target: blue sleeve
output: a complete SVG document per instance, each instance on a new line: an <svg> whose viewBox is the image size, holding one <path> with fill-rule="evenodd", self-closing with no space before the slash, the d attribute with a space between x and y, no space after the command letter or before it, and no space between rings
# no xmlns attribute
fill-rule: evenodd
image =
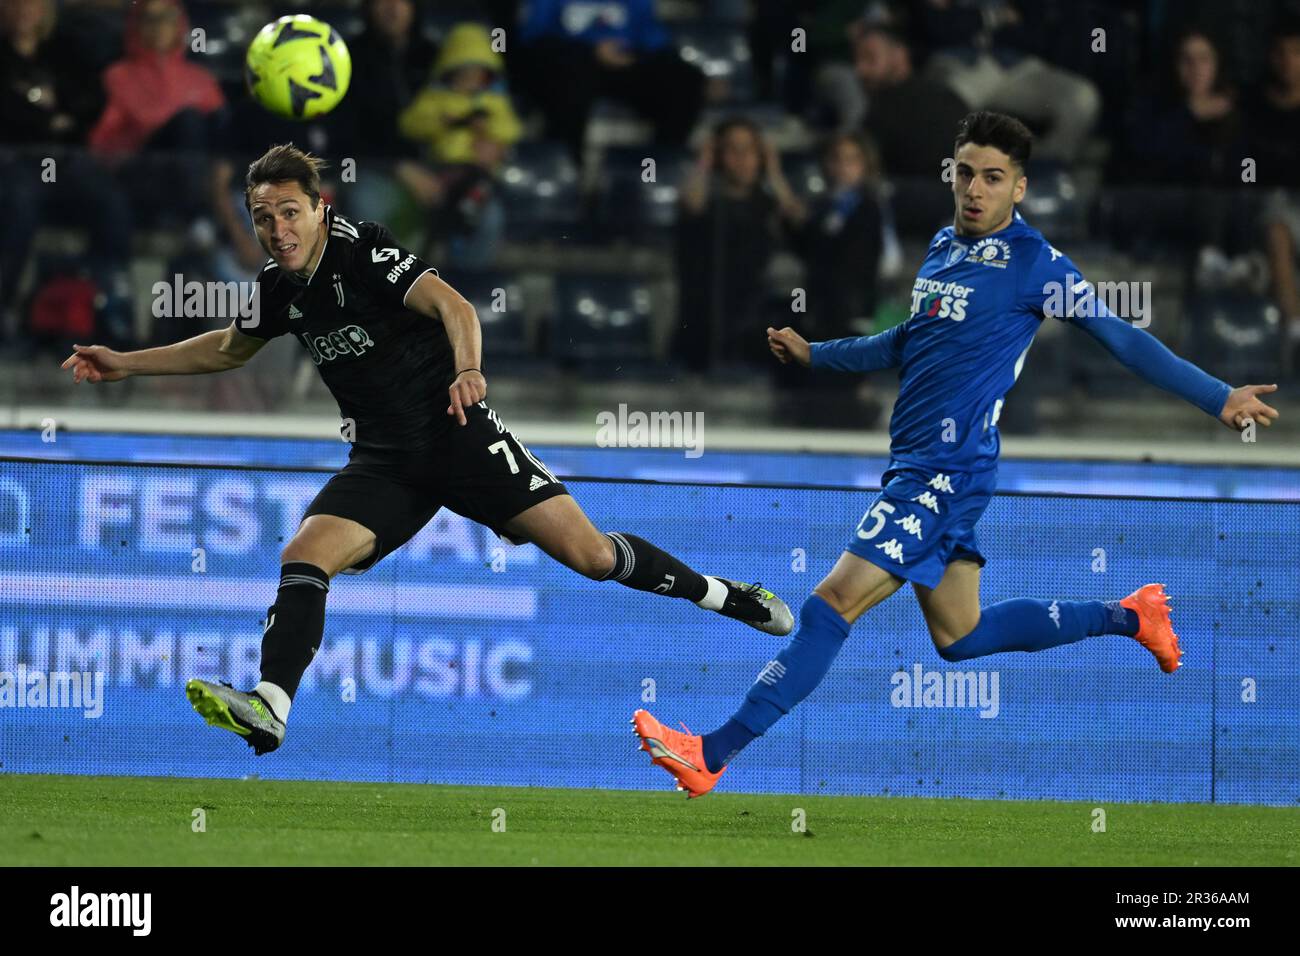
<svg viewBox="0 0 1300 956"><path fill-rule="evenodd" d="M1154 336L1118 317L1099 301L1092 316L1070 320L1100 343L1125 366L1147 382L1179 396L1214 417L1219 417L1232 387L1176 355Z"/></svg>
<svg viewBox="0 0 1300 956"><path fill-rule="evenodd" d="M904 322L880 333L870 336L844 338L811 344L811 368L830 369L842 371L866 372L897 367L901 364L905 337Z"/></svg>
<svg viewBox="0 0 1300 956"><path fill-rule="evenodd" d="M561 23L561 11L564 0L530 0L525 9L524 18L520 32L520 40L524 45L544 36L564 35Z"/></svg>
<svg viewBox="0 0 1300 956"><path fill-rule="evenodd" d="M1096 294L1094 286L1085 280L1070 259L1044 242L1027 272L1021 292L1024 302L1041 317L1051 317L1066 321L1088 333L1139 378L1176 395L1217 418L1232 387L1176 355L1151 334L1115 314Z"/></svg>

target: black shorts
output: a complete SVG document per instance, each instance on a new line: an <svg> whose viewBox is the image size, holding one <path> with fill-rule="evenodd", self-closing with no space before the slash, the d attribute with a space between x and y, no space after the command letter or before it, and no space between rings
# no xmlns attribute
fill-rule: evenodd
<svg viewBox="0 0 1300 956"><path fill-rule="evenodd" d="M541 501L567 493L567 489L506 427L484 401L465 409L467 425L453 423L445 437L430 449L409 453L380 452L354 449L347 465L327 482L306 511L304 518L321 513L353 520L376 534L376 550L344 572L361 573L412 538L443 507L479 523L515 544L524 542L505 533L504 527L512 518Z"/></svg>

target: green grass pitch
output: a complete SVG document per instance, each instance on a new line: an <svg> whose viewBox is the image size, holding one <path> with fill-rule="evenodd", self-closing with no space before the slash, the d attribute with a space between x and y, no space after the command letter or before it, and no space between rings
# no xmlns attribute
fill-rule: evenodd
<svg viewBox="0 0 1300 956"><path fill-rule="evenodd" d="M1106 804L1106 833L1092 832L1094 804L717 793L689 802L680 793L177 778L133 778L0 774L0 865L525 865L1300 865L1300 809L1196 804ZM198 807L206 813L206 833L191 829ZM793 829L799 809L807 816L805 832Z"/></svg>

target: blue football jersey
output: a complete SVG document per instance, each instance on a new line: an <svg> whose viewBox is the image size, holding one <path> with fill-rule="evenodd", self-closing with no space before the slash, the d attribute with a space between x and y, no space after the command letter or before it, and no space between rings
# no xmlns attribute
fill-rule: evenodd
<svg viewBox="0 0 1300 956"><path fill-rule="evenodd" d="M963 237L950 225L934 235L914 282L909 319L875 336L813 344L813 367L863 371L899 366L900 387L890 426L892 458L897 462L947 471L981 471L996 467L1000 446L998 422L1005 398L1021 372L1035 334L1045 316L1071 322L1093 335L1140 376L1187 399L1213 416L1221 409L1231 387L1172 354L1155 338L1115 316L1097 297L1074 263L1052 245L1016 212L1007 228L980 238Z"/></svg>

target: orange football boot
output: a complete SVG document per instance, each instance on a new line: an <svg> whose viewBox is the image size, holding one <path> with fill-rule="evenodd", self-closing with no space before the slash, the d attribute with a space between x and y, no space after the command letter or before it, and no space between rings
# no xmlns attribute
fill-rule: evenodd
<svg viewBox="0 0 1300 956"><path fill-rule="evenodd" d="M637 709L631 721L635 733L642 741L640 749L651 753L652 762L664 768L678 780L677 789L686 791L689 798L699 797L713 789L726 767L715 773L709 772L704 759L702 737L688 732L684 733L666 727L645 709Z"/></svg>
<svg viewBox="0 0 1300 956"><path fill-rule="evenodd" d="M1122 606L1132 610L1138 615L1140 623L1135 639L1154 655L1162 671L1172 673L1179 668L1182 655L1177 636L1173 630L1170 615L1170 603L1162 584L1147 584L1119 602Z"/></svg>

